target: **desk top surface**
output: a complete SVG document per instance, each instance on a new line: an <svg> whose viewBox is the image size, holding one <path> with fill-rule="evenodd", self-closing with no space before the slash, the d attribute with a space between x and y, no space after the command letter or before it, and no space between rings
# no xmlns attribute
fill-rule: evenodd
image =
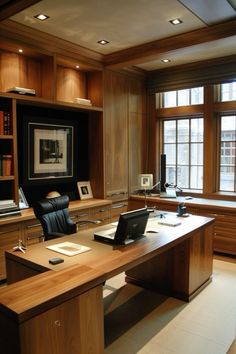
<svg viewBox="0 0 236 354"><path fill-rule="evenodd" d="M206 217L202 217L191 215L188 217L181 217L175 218L182 223L177 226L158 225L159 217L150 218L147 226L146 231L157 231L157 233L147 232L145 237L129 245L112 245L100 242L94 240L93 235L96 229L108 229L115 226L110 224L96 228L91 228L77 233L52 240L29 246L25 254L21 252L11 250L6 252L6 256L28 266L32 267L40 272L51 270L58 271L74 265L85 265L98 270L102 270L106 275L106 279L118 274L129 266L131 267L139 263L139 259L152 257L154 252L158 254L172 247L176 244L191 236L191 233L213 221L214 219ZM67 241L92 248L89 251L72 256L67 256L48 249L45 247L56 244ZM49 259L55 257L64 258L64 262L57 265L53 265L49 263Z"/></svg>
<svg viewBox="0 0 236 354"><path fill-rule="evenodd" d="M214 222L213 218L194 216L192 215L186 218L179 218L182 224L175 227L158 224L157 218L153 218L146 230L150 229L158 231L157 233L147 233L147 236L135 242L125 246L114 246L98 242L93 240L93 236L95 229L91 229L57 239L29 246L25 254L11 250L6 252L6 257L27 267L31 267L43 273L16 283L10 285L0 290L0 309L11 313L16 316L18 321L22 321L26 318L38 312L42 305L48 307L55 305L55 299L60 300L65 300L90 289L95 286L100 285L106 280L122 272L130 269L173 247L183 241L189 238L197 232ZM47 249L46 246L63 242L68 241L91 247L90 251L73 256L66 256ZM64 263L56 265L50 265L48 260L53 257L60 257L64 259ZM99 228L108 228L111 226L107 225Z"/></svg>

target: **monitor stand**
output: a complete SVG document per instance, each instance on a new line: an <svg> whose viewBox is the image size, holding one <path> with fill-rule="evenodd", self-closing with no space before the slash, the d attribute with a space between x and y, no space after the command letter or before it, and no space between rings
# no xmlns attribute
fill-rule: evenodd
<svg viewBox="0 0 236 354"><path fill-rule="evenodd" d="M160 192L160 197L163 198L176 198L176 193L175 189L169 189L171 188L168 189L167 188L165 192Z"/></svg>

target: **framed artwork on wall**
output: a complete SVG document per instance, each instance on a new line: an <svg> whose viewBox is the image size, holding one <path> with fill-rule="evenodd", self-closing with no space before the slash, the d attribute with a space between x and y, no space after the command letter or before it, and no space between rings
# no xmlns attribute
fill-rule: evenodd
<svg viewBox="0 0 236 354"><path fill-rule="evenodd" d="M79 181L81 182L77 182L78 189L81 201L82 200L92 198L93 198L93 195L90 183L89 181Z"/></svg>
<svg viewBox="0 0 236 354"><path fill-rule="evenodd" d="M24 146L24 160L26 168L24 174L25 174L24 179L25 183L49 183L59 181L63 182L75 180L76 176L76 164L74 136L75 136L75 126L65 121L59 123L48 121L48 123L35 119L31 120L29 119L26 123L25 130L27 133L27 141L23 142Z"/></svg>

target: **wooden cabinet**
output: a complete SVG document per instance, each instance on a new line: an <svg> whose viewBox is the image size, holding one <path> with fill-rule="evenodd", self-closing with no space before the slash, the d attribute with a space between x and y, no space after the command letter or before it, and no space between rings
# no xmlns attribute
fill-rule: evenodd
<svg viewBox="0 0 236 354"><path fill-rule="evenodd" d="M47 298L44 302L44 306L35 306L35 303L40 303L40 295L36 296L37 298L34 303L29 301L30 311L25 310L23 314L23 306L16 311L12 317L8 313L2 314L0 319L1 337L0 339L1 351L8 354L39 354L43 353L58 354L66 354L70 353L77 354L84 354L88 353L101 354L104 352L103 306L102 297L102 284L78 295L71 295L68 300L58 299L45 307L45 301L50 303ZM15 292L12 298L16 298L20 294ZM39 294L41 289L36 289ZM22 292L21 297L26 293ZM75 282L74 288L77 286Z"/></svg>
<svg viewBox="0 0 236 354"><path fill-rule="evenodd" d="M108 205L103 205L98 207L92 208L70 212L71 217L74 222L77 223L77 230L86 229L84 228L94 227L95 225L92 221L99 222L99 225L106 224L111 222L111 208L110 204L106 204Z"/></svg>
<svg viewBox="0 0 236 354"><path fill-rule="evenodd" d="M68 117L71 111L84 111L88 121L89 131L85 133L88 134L88 143L89 159L88 164L89 176L86 176L91 182L95 197L104 198L103 177L103 119L102 115L103 109L103 66L98 62L93 61L93 64L82 62L73 58L68 58L53 52L47 52L29 44L28 47L25 43L21 47L20 43L9 42L4 38L2 41L0 36L0 111L5 111L9 113L10 121L10 135L2 134L0 129L0 155L11 156L12 161L11 165L11 175L2 175L0 170L0 182L1 188L4 192L0 197L0 199L13 199L17 204L19 200L18 191L19 187L17 159L17 124L21 118L17 107L37 106L39 111L43 107L44 109L68 111ZM9 92L12 88L16 87L27 88L35 91L35 95L26 95ZM75 102L75 98L87 99L91 101L91 105L78 103ZM19 48L24 48L22 53L19 53ZM94 140L94 129L97 135Z"/></svg>
<svg viewBox="0 0 236 354"><path fill-rule="evenodd" d="M104 82L106 94L104 98L104 141L105 163L105 189L106 197L113 200L114 198L118 199L128 195L128 83L126 77L122 74L107 70L105 73Z"/></svg>
<svg viewBox="0 0 236 354"><path fill-rule="evenodd" d="M5 257L5 250L10 249L18 244L18 240L21 239L21 235L22 225L17 223L13 224L1 226L0 227L0 280L2 280L6 278Z"/></svg>
<svg viewBox="0 0 236 354"><path fill-rule="evenodd" d="M145 167L144 157L146 144L145 101L145 96L144 83L142 79L130 76L127 74L106 70L104 74L105 97L104 98L104 140L105 162L105 197L115 201L127 199L129 193L138 188L138 175L144 171Z"/></svg>

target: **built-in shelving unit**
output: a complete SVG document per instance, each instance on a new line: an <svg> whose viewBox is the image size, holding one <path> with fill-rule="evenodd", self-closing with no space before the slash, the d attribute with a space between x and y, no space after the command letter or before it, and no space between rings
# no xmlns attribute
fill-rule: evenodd
<svg viewBox="0 0 236 354"><path fill-rule="evenodd" d="M8 42L3 42L1 47L0 58L1 77L0 86L0 110L8 112L11 120L11 135L0 134L1 154L7 155L12 157L11 166L11 176L0 175L0 182L5 194L0 198L7 199L13 199L17 204L19 198L18 193L19 185L18 181L17 154L17 108L19 105L34 106L39 108L61 109L71 111L82 111L87 112L88 124L99 134L94 140L93 135L89 138L89 150L91 153L91 162L89 167L90 173L89 179L95 192L94 195L98 197L103 197L103 187L97 188L98 184L103 177L101 168L103 151L102 136L103 122L102 118L103 106L103 70L101 65L94 66L89 64L78 62L74 59L67 58L43 51L32 49L32 47L23 47L23 53L17 53L17 43ZM28 95L9 92L10 88L20 87L35 90L35 95ZM75 103L75 98L81 98L89 101L92 105ZM92 154L96 154L96 163L92 162L94 155ZM99 184L103 186L103 182Z"/></svg>

